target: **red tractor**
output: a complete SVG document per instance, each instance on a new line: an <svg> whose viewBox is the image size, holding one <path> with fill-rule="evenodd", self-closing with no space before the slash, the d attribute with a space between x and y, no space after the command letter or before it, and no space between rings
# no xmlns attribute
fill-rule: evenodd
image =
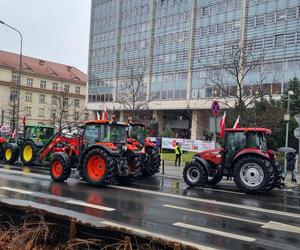
<svg viewBox="0 0 300 250"><path fill-rule="evenodd" d="M143 152L141 156L143 164L142 173L142 175L146 177L151 176L158 172L159 172L160 164L161 160L160 156L159 151L156 144L145 137L147 133L146 129L146 125L145 125L141 123L131 123L129 124L128 125L128 140L127 140L129 145L133 145L137 147Z"/></svg>
<svg viewBox="0 0 300 250"><path fill-rule="evenodd" d="M201 186L207 184L215 185L222 180L223 176L229 178L233 177L236 184L239 189L247 193L255 193L270 190L276 187L283 187L282 178L282 169L277 160L274 151L268 150L265 136L271 134L271 130L263 128L237 128L235 129L226 129L224 147L220 149L216 149L203 151L195 155L191 162L187 163L183 172L183 176L186 183L191 186Z"/></svg>
<svg viewBox="0 0 300 250"><path fill-rule="evenodd" d="M40 152L39 160L42 161L47 155L51 154L50 170L51 176L54 181L62 182L69 178L72 168L77 168L81 177L90 184L96 186L104 186L116 180L122 184L129 183L141 174L140 150L133 145L127 145L126 129L127 125L116 122L112 122L104 120L97 120L95 121L89 121L84 124L82 134L76 137L68 137L57 134Z"/></svg>

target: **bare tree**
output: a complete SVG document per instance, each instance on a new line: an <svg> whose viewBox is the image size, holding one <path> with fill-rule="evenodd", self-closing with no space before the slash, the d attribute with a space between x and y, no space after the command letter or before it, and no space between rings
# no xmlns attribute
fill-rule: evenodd
<svg viewBox="0 0 300 250"><path fill-rule="evenodd" d="M155 96L147 96L147 84L145 79L145 75L146 67L144 66L132 66L128 68L128 73L123 80L120 80L118 84L116 98L115 102L121 104L125 110L128 110L130 115L133 120L137 118L139 111L147 110L149 103L155 99Z"/></svg>
<svg viewBox="0 0 300 250"><path fill-rule="evenodd" d="M231 110L231 115L236 118L238 115L245 116L250 115L245 111L252 107L253 107L255 102L256 102L266 95L272 95L268 88L272 83L276 83L278 78L278 74L271 71L273 70L264 63L265 58L264 53L256 52L254 51L252 42L248 42L242 46L238 43L233 43L231 46L231 51L223 55L217 65L213 66L210 65L206 66L207 73L210 84L218 96L222 97L222 102L227 108ZM244 84L250 79L246 79L253 73L256 74L256 81L252 85Z"/></svg>
<svg viewBox="0 0 300 250"><path fill-rule="evenodd" d="M85 115L86 111L85 109L80 108L80 106L78 102L79 99L70 99L68 93L62 90L56 94L52 96L51 105L49 106L48 107L51 113L52 122L57 126L59 132L60 132L64 129L73 127L80 123L83 119L83 115Z"/></svg>

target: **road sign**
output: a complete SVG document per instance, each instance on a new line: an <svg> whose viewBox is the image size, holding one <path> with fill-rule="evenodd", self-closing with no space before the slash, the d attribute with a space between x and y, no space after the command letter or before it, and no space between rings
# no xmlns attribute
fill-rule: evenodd
<svg viewBox="0 0 300 250"><path fill-rule="evenodd" d="M299 127L295 129L294 132L294 136L298 139L300 140L300 127Z"/></svg>
<svg viewBox="0 0 300 250"><path fill-rule="evenodd" d="M216 100L214 100L211 107L213 115L215 116L219 116L220 114L220 106L218 101Z"/></svg>
<svg viewBox="0 0 300 250"><path fill-rule="evenodd" d="M300 125L300 112L298 115L297 113L294 117L298 124Z"/></svg>

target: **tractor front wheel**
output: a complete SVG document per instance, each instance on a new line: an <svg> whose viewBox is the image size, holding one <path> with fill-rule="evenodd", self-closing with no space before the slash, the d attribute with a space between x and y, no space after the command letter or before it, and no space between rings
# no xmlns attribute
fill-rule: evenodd
<svg viewBox="0 0 300 250"><path fill-rule="evenodd" d="M223 175L216 175L212 177L208 177L208 179L207 184L211 185L215 185L219 183L223 178Z"/></svg>
<svg viewBox="0 0 300 250"><path fill-rule="evenodd" d="M128 185L134 181L135 179L141 175L142 167L141 161L139 157L137 156L135 156L130 159L127 159L127 166L128 168L127 175L123 176L122 175L118 175L116 176L116 180L119 184L124 185Z"/></svg>
<svg viewBox="0 0 300 250"><path fill-rule="evenodd" d="M158 150L152 147L148 148L147 147L146 153L147 155L150 159L150 164L146 166L147 167L143 169L143 173L142 173L144 177L148 177L153 175L158 172L159 172L160 165L161 161L160 155Z"/></svg>
<svg viewBox="0 0 300 250"><path fill-rule="evenodd" d="M273 177L274 173L273 169L269 161L260 157L254 156L247 156L243 157L237 161L234 167L233 172L234 181L239 189L246 193L256 193L268 190L273 181Z"/></svg>
<svg viewBox="0 0 300 250"><path fill-rule="evenodd" d="M10 144L6 144L4 148L4 159L5 163L9 164L13 164L18 160L19 154L20 151L18 146L16 145L18 144L12 144L8 143Z"/></svg>
<svg viewBox="0 0 300 250"><path fill-rule="evenodd" d="M114 162L112 157L107 154L104 150L96 148L87 153L84 159L84 166L83 171L84 179L90 184L94 186L104 186L112 182L112 181L114 174Z"/></svg>
<svg viewBox="0 0 300 250"><path fill-rule="evenodd" d="M51 177L54 181L59 182L63 182L67 180L70 176L71 172L71 168L69 162L66 161L63 157L59 155L55 155L50 163L50 171Z"/></svg>
<svg viewBox="0 0 300 250"><path fill-rule="evenodd" d="M22 162L26 165L32 165L34 160L35 160L37 156L37 152L38 150L34 142L29 140L24 143L22 148L21 151L21 158Z"/></svg>
<svg viewBox="0 0 300 250"><path fill-rule="evenodd" d="M206 171L201 163L200 163L196 161L191 161L193 162L189 162L185 167L183 171L183 178L187 185L192 186L203 186L207 181L207 176Z"/></svg>

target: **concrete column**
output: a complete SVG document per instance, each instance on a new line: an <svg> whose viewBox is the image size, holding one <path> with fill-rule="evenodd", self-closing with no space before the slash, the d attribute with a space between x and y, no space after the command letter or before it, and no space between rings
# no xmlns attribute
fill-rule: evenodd
<svg viewBox="0 0 300 250"><path fill-rule="evenodd" d="M118 0L117 2L116 9L116 18L115 35L115 48L114 67L114 75L113 84L114 88L113 95L113 100L117 99L116 98L117 88L117 83L119 75L120 57L121 30L122 18L122 0Z"/></svg>
<svg viewBox="0 0 300 250"><path fill-rule="evenodd" d="M120 112L119 120L120 122L124 122L124 112L122 109Z"/></svg>
<svg viewBox="0 0 300 250"><path fill-rule="evenodd" d="M187 86L186 97L188 100L191 99L192 87L192 74L193 60L193 56L194 38L195 31L196 15L197 1L195 0L193 0L192 3L191 15L190 26L189 43L188 58L188 73Z"/></svg>
<svg viewBox="0 0 300 250"><path fill-rule="evenodd" d="M207 133L208 131L209 120L207 112L204 110L193 110L192 113L191 135L191 139L195 140L197 139L201 139L201 138L206 130Z"/></svg>
<svg viewBox="0 0 300 250"><path fill-rule="evenodd" d="M153 119L154 117L157 122L158 124L158 129L159 133L163 131L164 126L163 111L159 111L155 110L153 112Z"/></svg>
<svg viewBox="0 0 300 250"><path fill-rule="evenodd" d="M150 97L151 88L152 74L152 69L153 57L154 37L155 26L156 6L156 1L152 0L150 0L150 21L149 26L150 26L148 34L148 52L147 58L148 56L147 65L147 98L149 101Z"/></svg>

